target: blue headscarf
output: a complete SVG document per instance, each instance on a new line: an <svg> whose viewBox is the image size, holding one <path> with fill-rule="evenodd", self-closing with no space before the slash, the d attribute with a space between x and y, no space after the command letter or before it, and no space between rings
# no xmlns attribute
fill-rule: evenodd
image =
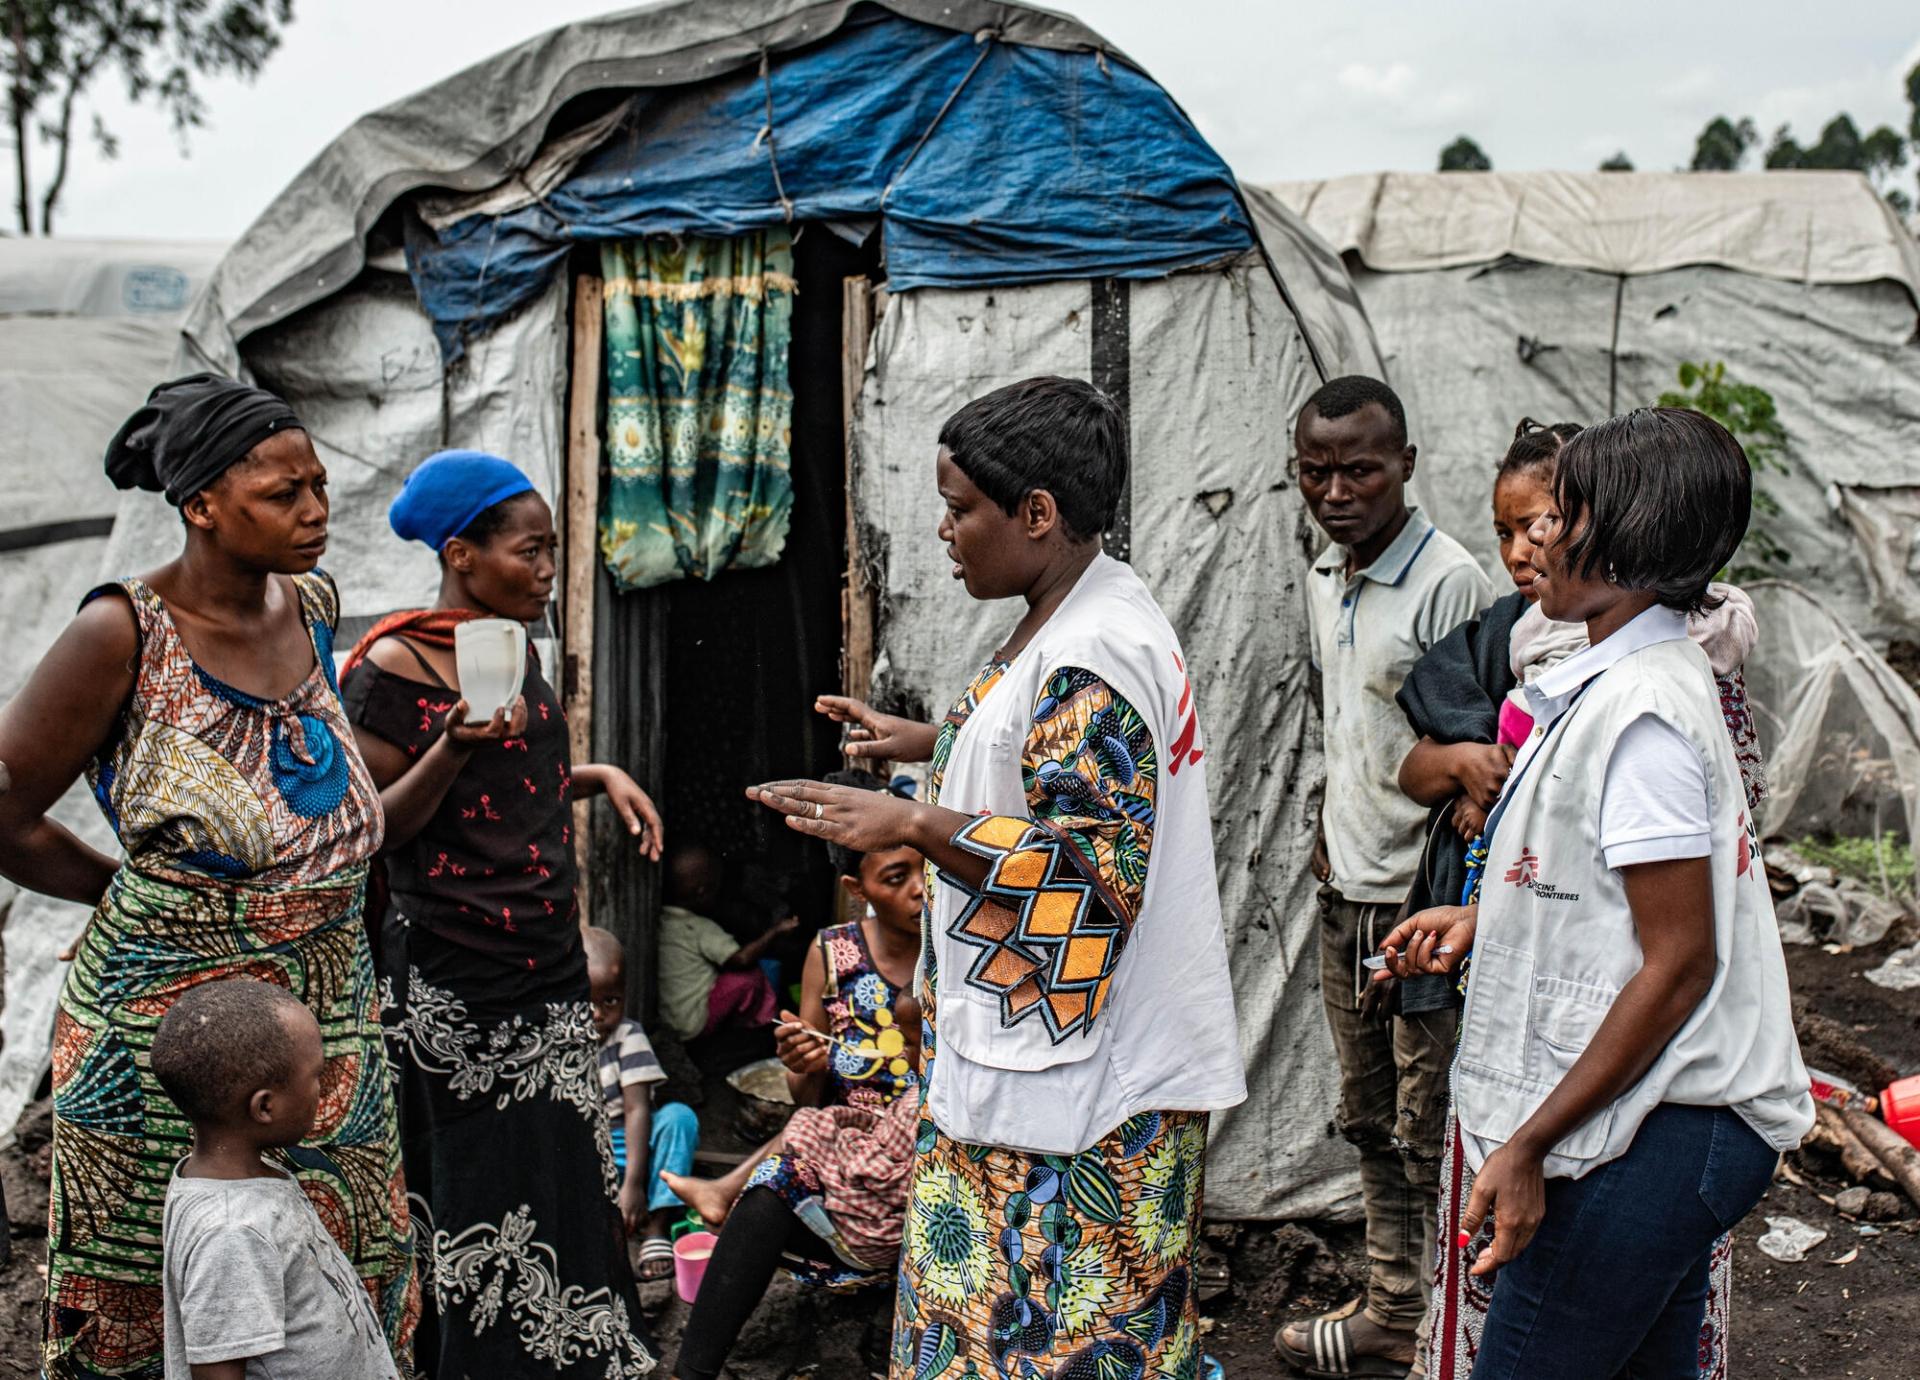
<svg viewBox="0 0 1920 1380"><path fill-rule="evenodd" d="M444 450L425 459L408 477L389 509L389 523L402 539L420 541L437 552L488 509L511 498L535 490L531 481L516 465L495 455L473 450Z"/></svg>

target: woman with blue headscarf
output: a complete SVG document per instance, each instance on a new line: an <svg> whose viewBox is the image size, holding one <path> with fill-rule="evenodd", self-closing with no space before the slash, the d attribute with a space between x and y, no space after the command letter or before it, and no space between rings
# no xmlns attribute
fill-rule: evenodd
<svg viewBox="0 0 1920 1380"><path fill-rule="evenodd" d="M386 810L390 903L379 945L383 1015L400 1086L403 1151L429 1286L415 1353L424 1376L631 1377L651 1364L628 1260L623 1215L633 1216L610 1153L578 907L570 802L604 792L648 857L658 858L662 831L652 804L629 775L614 766L570 763L566 719L531 650L519 701L484 724L470 723L453 652L454 628L479 617L534 623L544 618L556 575L556 537L549 507L515 465L475 451L434 454L414 470L388 512L393 531L438 553L442 582L435 606L383 618L353 650L342 675L348 715Z"/></svg>

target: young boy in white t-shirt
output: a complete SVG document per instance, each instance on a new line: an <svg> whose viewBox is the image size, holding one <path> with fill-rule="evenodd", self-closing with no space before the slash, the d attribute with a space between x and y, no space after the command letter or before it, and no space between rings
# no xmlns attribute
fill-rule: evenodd
<svg viewBox="0 0 1920 1380"><path fill-rule="evenodd" d="M160 1023L151 1048L151 1071L193 1125L193 1151L176 1167L166 1197L163 1230L164 1375L173 1380L397 1380L396 1367L366 1288L291 1174L263 1159L262 1151L295 1145L312 1132L320 1099L324 1056L318 1023L304 1004L276 984L237 977L196 986L178 999Z"/></svg>

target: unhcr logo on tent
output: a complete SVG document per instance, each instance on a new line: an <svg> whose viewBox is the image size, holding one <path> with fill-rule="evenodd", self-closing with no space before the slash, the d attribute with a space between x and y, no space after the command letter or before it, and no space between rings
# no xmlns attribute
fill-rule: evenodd
<svg viewBox="0 0 1920 1380"><path fill-rule="evenodd" d="M168 266L143 266L129 269L123 279L122 298L125 309L133 314L168 314L182 312L188 304L189 281L185 273Z"/></svg>

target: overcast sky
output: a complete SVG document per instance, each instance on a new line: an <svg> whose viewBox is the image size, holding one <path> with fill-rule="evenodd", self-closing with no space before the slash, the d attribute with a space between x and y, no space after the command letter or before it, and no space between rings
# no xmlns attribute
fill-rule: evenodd
<svg viewBox="0 0 1920 1380"><path fill-rule="evenodd" d="M1839 109L1862 124L1907 124L1901 76L1920 58L1920 6L1913 0L1854 0L1840 7L1770 0L1696 3L1641 0L1401 0L1081 0L1066 7L1149 70L1180 101L1243 180L1256 182L1382 169L1432 169L1439 147L1464 131L1480 142L1500 169L1589 168L1621 149L1643 170L1684 166L1699 128L1715 114L1752 115L1764 132L1789 122L1804 143ZM356 117L566 19L620 7L581 0L296 0L296 20L259 83L209 85L210 126L195 133L185 158L161 116L127 106L109 83L98 92L99 109L122 140L121 158L109 163L82 147L56 229L65 236L233 238L280 187ZM43 173L49 151L33 150Z"/></svg>

